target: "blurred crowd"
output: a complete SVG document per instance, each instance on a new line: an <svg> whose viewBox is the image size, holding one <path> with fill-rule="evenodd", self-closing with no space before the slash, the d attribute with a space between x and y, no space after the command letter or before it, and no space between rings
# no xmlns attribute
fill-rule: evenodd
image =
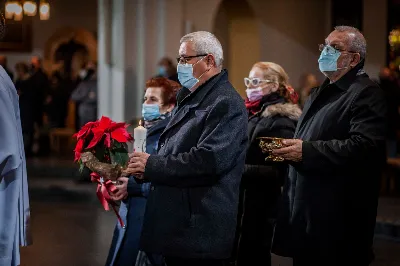
<svg viewBox="0 0 400 266"><path fill-rule="evenodd" d="M0 56L0 64L6 71L14 83L19 97L21 121L24 139L25 152L27 156L48 154L49 150L49 143L48 139L50 130L54 128L64 128L66 127L71 101L75 103L75 128L79 128L83 123L97 119L97 94L96 63L90 61L82 62L77 71L68 70L64 63L59 64L58 68L49 74L44 70L41 58L36 56L32 57L30 62L20 62L16 64L13 71L8 67L6 56Z"/></svg>

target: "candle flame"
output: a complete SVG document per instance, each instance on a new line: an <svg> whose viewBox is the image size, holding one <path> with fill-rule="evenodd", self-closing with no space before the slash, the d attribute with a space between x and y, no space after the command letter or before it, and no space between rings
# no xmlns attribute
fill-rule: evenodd
<svg viewBox="0 0 400 266"><path fill-rule="evenodd" d="M142 120L139 120L139 126L142 126Z"/></svg>

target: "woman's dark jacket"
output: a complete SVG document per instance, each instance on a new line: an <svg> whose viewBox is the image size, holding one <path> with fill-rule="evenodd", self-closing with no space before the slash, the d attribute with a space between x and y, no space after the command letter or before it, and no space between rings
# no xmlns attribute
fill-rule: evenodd
<svg viewBox="0 0 400 266"><path fill-rule="evenodd" d="M273 226L273 220L276 216L278 203L281 193L281 187L287 175L287 164L281 163L266 161L267 154L262 153L259 143L259 137L268 137L293 138L297 122L301 114L301 110L297 104L287 103L284 98L275 93L263 97L261 102L262 106L261 110L257 114L249 116L248 125L248 133L249 141L246 160L245 171L242 178L239 220L237 232L238 245L236 257L238 261L238 265L247 265L250 263L259 263L260 257L264 257L265 253L269 249L272 238Z"/></svg>

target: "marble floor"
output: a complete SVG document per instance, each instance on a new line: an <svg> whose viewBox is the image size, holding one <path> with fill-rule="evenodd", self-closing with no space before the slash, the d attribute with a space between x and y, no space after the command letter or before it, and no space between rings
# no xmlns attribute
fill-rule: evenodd
<svg viewBox="0 0 400 266"><path fill-rule="evenodd" d="M21 249L22 266L104 266L116 219L113 213L102 210L95 196L95 184L76 184L73 180L59 179L49 179L31 178L30 183L33 238L34 244ZM378 238L375 240L376 260L371 266L400 266L400 243ZM274 266L291 266L290 260L274 257Z"/></svg>

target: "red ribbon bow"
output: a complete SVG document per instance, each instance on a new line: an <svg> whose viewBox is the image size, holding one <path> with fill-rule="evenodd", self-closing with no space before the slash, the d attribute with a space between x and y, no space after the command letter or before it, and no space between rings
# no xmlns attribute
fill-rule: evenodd
<svg viewBox="0 0 400 266"><path fill-rule="evenodd" d="M93 182L97 182L98 184L96 193L99 200L102 205L106 211L109 211L109 204L113 208L113 212L114 211L121 226L122 227L124 227L124 224L118 212L115 207L118 205L112 200L110 196L110 192L114 193L117 189L110 179L104 180L101 176L96 173L92 172L94 173L91 173L91 181Z"/></svg>

